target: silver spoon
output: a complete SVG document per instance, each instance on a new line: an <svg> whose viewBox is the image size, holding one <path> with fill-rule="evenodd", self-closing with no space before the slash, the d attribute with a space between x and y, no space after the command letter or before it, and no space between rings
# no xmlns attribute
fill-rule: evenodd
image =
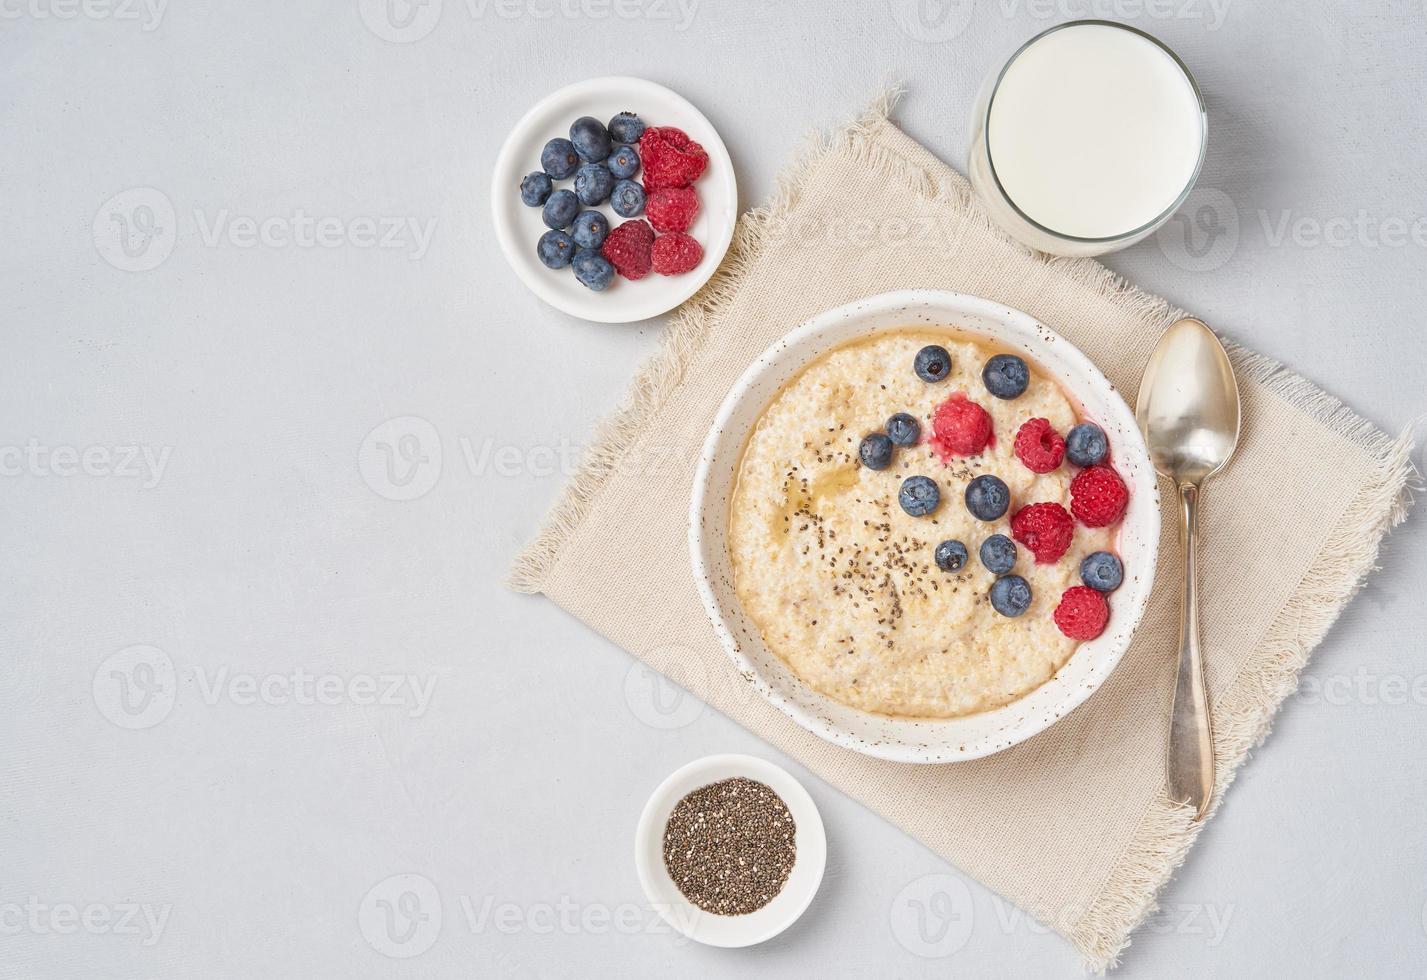
<svg viewBox="0 0 1427 980"><path fill-rule="evenodd" d="M1179 494L1181 522L1180 543L1185 565L1181 609L1180 647L1167 754L1168 795L1175 803L1194 807L1196 821L1204 817L1215 785L1212 733L1200 646L1196 563L1198 546L1198 504L1202 483L1226 465L1236 446L1240 425L1240 403L1235 377L1228 356L1215 334L1200 320L1183 317L1166 330L1148 361L1139 390L1136 415L1157 473L1172 480Z"/></svg>

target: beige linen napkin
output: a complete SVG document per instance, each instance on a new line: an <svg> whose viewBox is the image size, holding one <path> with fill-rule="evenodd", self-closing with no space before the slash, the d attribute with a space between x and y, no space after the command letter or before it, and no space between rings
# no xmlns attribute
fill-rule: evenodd
<svg viewBox="0 0 1427 980"><path fill-rule="evenodd" d="M515 565L513 585L546 596L1064 935L1096 970L1112 965L1197 836L1198 827L1164 798L1164 744L1177 640L1177 516L1165 505L1161 574L1134 645L1099 692L1066 719L1026 743L983 760L935 766L901 765L864 757L811 736L754 694L726 659L696 595L686 545L686 516L695 461L716 410L735 380L767 345L811 315L863 296L906 287L944 288L995 299L1038 318L1080 347L1121 391L1133 394L1152 345L1179 310L1121 281L1093 260L1054 260L1013 243L987 221L964 179L887 121L885 100L854 124L818 141L785 178L773 203L743 216L720 274L674 318L662 350L637 376L629 404L610 419L536 541ZM1390 439L1322 391L1257 354L1235 349L1245 415L1239 452L1204 496L1203 625L1218 764L1217 802L1287 694L1310 652L1372 568L1381 536L1406 513L1411 472L1409 438Z"/></svg>

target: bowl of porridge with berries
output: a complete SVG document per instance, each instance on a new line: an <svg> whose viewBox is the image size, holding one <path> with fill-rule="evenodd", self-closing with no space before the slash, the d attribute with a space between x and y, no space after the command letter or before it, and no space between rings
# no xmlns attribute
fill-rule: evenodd
<svg viewBox="0 0 1427 980"><path fill-rule="evenodd" d="M1128 405L1081 352L1027 315L976 297L921 290L880 295L822 314L785 336L750 367L724 401L701 456L690 517L690 543L696 582L715 628L739 672L759 693L814 733L856 750L899 761L942 762L984 756L1039 732L1089 697L1127 649L1151 588L1159 534L1159 507L1154 474Z"/></svg>

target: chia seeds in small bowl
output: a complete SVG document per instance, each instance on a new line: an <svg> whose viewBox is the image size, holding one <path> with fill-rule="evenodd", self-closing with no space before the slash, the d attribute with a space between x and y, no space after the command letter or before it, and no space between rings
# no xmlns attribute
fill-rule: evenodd
<svg viewBox="0 0 1427 980"><path fill-rule="evenodd" d="M665 868L683 895L700 909L719 915L745 915L764 907L781 892L796 862L796 824L782 799L765 784L745 777L733 777L692 790L676 804L664 828L663 857Z"/></svg>
<svg viewBox="0 0 1427 980"><path fill-rule="evenodd" d="M650 906L677 931L704 944L725 947L743 947L770 939L793 923L809 905L821 881L826 861L826 836L815 803L798 781L770 761L743 755L717 755L690 762L664 780L645 805L636 834L635 864Z"/></svg>

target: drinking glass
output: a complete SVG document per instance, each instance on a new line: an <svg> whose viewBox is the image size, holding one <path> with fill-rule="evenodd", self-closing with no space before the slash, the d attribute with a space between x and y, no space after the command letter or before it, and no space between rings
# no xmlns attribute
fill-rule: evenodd
<svg viewBox="0 0 1427 980"><path fill-rule="evenodd" d="M1022 243L1044 252L1064 256L1094 256L1122 249L1146 237L1167 221L1187 198L1202 167L1207 139L1207 118L1202 94L1190 70L1172 50L1151 35L1127 25L1104 20L1078 20L1055 26L1033 37L1014 51L1009 58L990 73L983 82L972 115L969 161L970 180L980 199L995 222ZM1169 205L1149 221L1105 237L1082 237L1049 227L1024 212L1006 191L998 174L989 136L992 111L1002 82L1013 64L1030 48L1055 33L1072 28L1094 25L1129 32L1150 41L1165 53L1183 74L1198 105L1199 151L1192 173Z"/></svg>

